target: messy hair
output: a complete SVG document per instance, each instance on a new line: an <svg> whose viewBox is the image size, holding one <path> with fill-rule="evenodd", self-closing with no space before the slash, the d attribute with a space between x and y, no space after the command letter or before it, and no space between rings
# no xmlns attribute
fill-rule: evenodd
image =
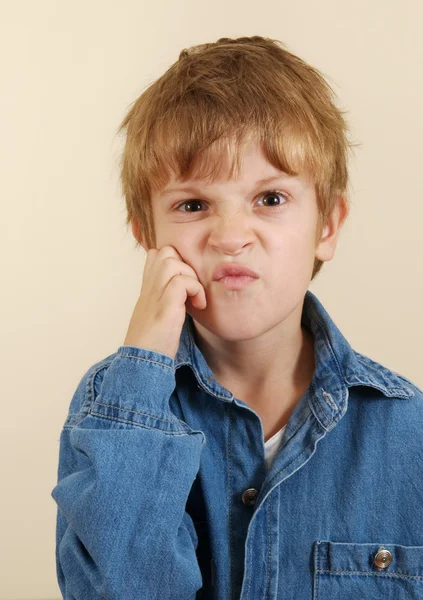
<svg viewBox="0 0 423 600"><path fill-rule="evenodd" d="M212 182L219 174L223 156L229 159L228 178L238 177L240 170L240 148L251 135L258 140L266 158L274 167L291 175L308 174L315 184L319 218L316 244L320 239L324 226L341 193L349 203L346 193L348 182L348 149L353 146L347 139L348 128L342 111L335 104L335 94L320 72L287 50L281 41L254 35L253 37L221 38L215 42L198 45L181 51L178 59L164 74L151 84L131 106L119 127L118 134L126 129L126 140L120 163L120 178L127 211L126 226L136 222L149 250L156 247L151 196L165 188L173 172L179 180L202 179ZM315 259L312 279L318 274L324 262Z"/></svg>

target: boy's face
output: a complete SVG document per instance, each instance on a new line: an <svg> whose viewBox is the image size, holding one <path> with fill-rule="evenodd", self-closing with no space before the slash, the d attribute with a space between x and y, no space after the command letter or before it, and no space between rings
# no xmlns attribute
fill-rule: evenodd
<svg viewBox="0 0 423 600"><path fill-rule="evenodd" d="M161 193L153 195L152 200L157 249L167 245L173 246L196 273L206 292L207 306L204 310L195 309L188 298L186 304L187 311L200 324L220 338L231 341L252 339L280 324L302 303L311 280L315 257L329 261L334 254L339 227L347 214L339 214L332 227L324 228L322 241L316 245L316 234L318 222L317 202L313 182L306 177L286 176L268 162L256 143L250 142L243 150L243 169L239 179L226 181L224 172L219 173L219 179L211 184L194 180L181 183L172 178ZM221 283L213 280L213 271L220 263L236 263L244 265L256 272L260 278L238 290L228 289ZM278 177L273 181L262 185L256 182L271 177Z"/></svg>

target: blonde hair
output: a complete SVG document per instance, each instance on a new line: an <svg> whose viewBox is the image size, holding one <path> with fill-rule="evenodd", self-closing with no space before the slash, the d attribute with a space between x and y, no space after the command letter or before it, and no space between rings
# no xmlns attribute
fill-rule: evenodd
<svg viewBox="0 0 423 600"><path fill-rule="evenodd" d="M273 166L291 175L306 173L311 176L315 185L319 216L316 244L320 237L327 218L332 212L340 194L345 196L348 183L348 148L354 146L347 139L347 126L342 112L334 103L334 92L321 73L293 54L278 40L254 36L234 39L224 38L182 50L177 61L159 78L149 86L133 104L120 125L117 133L126 130L126 140L120 164L120 178L127 211L126 226L138 221L139 231L149 248L156 248L151 197L152 192L163 190L170 178L171 171L182 181L199 178L211 181L218 175L223 155L230 157L229 178L238 176L240 165L239 148L252 135L260 141L266 158ZM318 274L324 262L315 260L312 279Z"/></svg>

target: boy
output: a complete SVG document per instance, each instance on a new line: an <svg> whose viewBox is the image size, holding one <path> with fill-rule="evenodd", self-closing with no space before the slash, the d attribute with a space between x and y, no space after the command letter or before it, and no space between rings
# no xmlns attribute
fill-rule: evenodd
<svg viewBox="0 0 423 600"><path fill-rule="evenodd" d="M339 233L348 213L347 127L330 88L320 73L286 50L278 41L257 37L221 40L182 51L178 61L139 97L121 124L127 136L122 162L122 184L133 234L147 254L141 290L122 347L87 370L76 389L61 436L58 481L51 494L57 503L57 574L64 599L88 600L104 598L116 600L212 598L216 600L423 598L423 434L423 393L408 380L353 350L308 286L324 264L334 256Z"/></svg>

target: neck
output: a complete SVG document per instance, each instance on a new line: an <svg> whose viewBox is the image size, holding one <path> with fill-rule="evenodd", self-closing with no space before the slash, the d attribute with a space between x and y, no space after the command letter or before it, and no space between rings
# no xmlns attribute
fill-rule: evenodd
<svg viewBox="0 0 423 600"><path fill-rule="evenodd" d="M260 339L229 343L214 336L195 322L195 336L196 342L206 361L219 383L231 391L237 397L246 401L254 399L255 404L272 397L276 393L291 397L306 390L313 376L315 366L314 357L314 342L312 334L298 323L282 333L281 328L284 324L265 333Z"/></svg>

